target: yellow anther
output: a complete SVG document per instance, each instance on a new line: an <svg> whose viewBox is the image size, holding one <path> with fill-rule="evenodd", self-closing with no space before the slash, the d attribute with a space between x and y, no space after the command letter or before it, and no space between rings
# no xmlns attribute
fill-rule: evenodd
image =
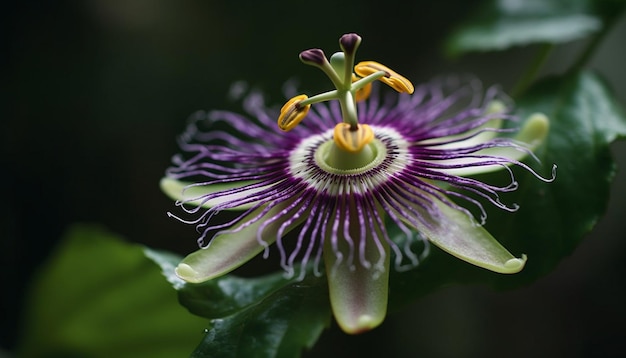
<svg viewBox="0 0 626 358"><path fill-rule="evenodd" d="M355 99L358 102L365 100L370 97L372 86L370 82L363 87L359 89L354 93ZM358 77L354 74L352 74L352 82L355 82L361 78Z"/></svg>
<svg viewBox="0 0 626 358"><path fill-rule="evenodd" d="M358 153L368 144L373 140L374 134L370 126L365 124L359 124L355 130L349 123L338 123L334 129L334 143L341 149L351 153Z"/></svg>
<svg viewBox="0 0 626 358"><path fill-rule="evenodd" d="M300 106L299 103L304 100L308 98L306 95L299 95L292 98L281 108L279 117L277 122L280 129L284 131L288 131L292 129L300 123L304 118L307 114L311 106L310 104L304 106Z"/></svg>
<svg viewBox="0 0 626 358"><path fill-rule="evenodd" d="M414 86L409 80L383 65L374 61L364 61L357 64L354 68L355 71L359 76L364 77L382 70L387 74L379 79L379 80L388 85L398 92L402 93L403 92L410 94L414 93Z"/></svg>

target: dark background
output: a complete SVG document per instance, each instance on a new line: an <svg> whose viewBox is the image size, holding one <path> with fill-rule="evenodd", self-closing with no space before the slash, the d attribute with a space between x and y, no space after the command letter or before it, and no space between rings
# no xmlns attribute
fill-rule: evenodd
<svg viewBox="0 0 626 358"><path fill-rule="evenodd" d="M461 0L439 1L339 1L290 2L179 0L68 0L64 1L24 1L3 5L0 20L2 31L0 95L0 248L2 291L0 346L10 351L16 343L21 305L29 279L69 225L75 222L98 222L136 242L185 254L195 249L195 231L165 216L174 205L158 190L158 182L176 149L175 136L183 130L187 116L197 109L239 108L226 99L230 84L241 79L267 93L267 102L282 105L281 84L295 78L305 90L327 89L327 79L317 71L298 62L299 51L317 46L331 53L337 50L337 37L346 32L356 32L364 36L359 59L377 59L418 83L447 72L472 72L488 84L499 83L509 90L537 49L529 46L498 53L469 55L453 61L442 56L441 45L446 35L475 8L474 2ZM308 356L473 357L516 357L539 356L600 357L619 356L626 352L625 305L626 176L619 172L607 214L590 236L553 273L527 287L502 293L476 286L449 287L429 296L401 314L391 315L379 329L361 336L347 337L334 326ZM625 54L626 17L622 17L590 63L612 82L622 103L626 103L626 73L623 69ZM558 48L543 73L561 73L586 44L578 41ZM626 144L613 145L619 165L626 168Z"/></svg>

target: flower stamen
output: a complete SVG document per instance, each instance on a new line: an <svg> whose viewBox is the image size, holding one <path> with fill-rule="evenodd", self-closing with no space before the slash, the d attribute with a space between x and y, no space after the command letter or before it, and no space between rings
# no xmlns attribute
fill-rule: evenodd
<svg viewBox="0 0 626 358"><path fill-rule="evenodd" d="M361 124L354 128L349 123L338 123L334 129L334 143L342 150L352 153L358 153L368 144L374 139L374 133L369 125Z"/></svg>
<svg viewBox="0 0 626 358"><path fill-rule="evenodd" d="M306 116L311 106L310 104L305 105L301 105L301 102L307 99L309 97L305 95L299 95L292 98L281 108L280 113L278 120L278 125L280 129L284 131L288 131L292 129L300 123Z"/></svg>
<svg viewBox="0 0 626 358"><path fill-rule="evenodd" d="M382 64L372 61L366 61L354 66L356 52L361 42L361 37L353 32L342 36L339 41L339 45L342 51L334 53L329 60L321 49L309 49L301 52L299 58L304 63L321 69L329 78L336 89L309 98L304 95L297 96L289 100L281 110L278 122L279 128L284 131L288 131L297 125L306 115L310 107L314 103L336 100L340 103L343 125L335 128L337 133L342 132L334 139L338 147L350 153L357 153L369 143L374 136L370 129L360 129L356 103L367 99L371 92L371 83L376 80L380 80L399 92L412 94L414 90L413 84L407 79ZM355 71L360 77L356 76L352 70L353 66Z"/></svg>
<svg viewBox="0 0 626 358"><path fill-rule="evenodd" d="M400 93L405 93L412 94L414 91L414 86L409 80L392 70L386 66L374 61L362 61L354 67L354 71L361 77L367 77L372 75L376 76L380 76L378 79Z"/></svg>

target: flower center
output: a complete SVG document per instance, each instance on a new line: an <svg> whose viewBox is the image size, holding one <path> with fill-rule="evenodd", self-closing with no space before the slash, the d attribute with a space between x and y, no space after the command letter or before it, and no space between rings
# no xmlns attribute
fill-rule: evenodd
<svg viewBox="0 0 626 358"><path fill-rule="evenodd" d="M360 36L352 33L343 35L339 40L339 44L342 51L332 55L329 61L323 51L319 49L310 49L302 52L299 57L303 63L319 68L327 75L335 87L333 90L310 97L303 94L293 97L281 108L278 123L279 128L284 131L289 131L299 124L306 116L312 104L336 99L340 105L342 117L342 122L335 126L333 140L336 148L326 149L330 152L337 150L352 153L353 157L346 154L328 156L335 159L325 160L330 166L345 169L354 169L373 160L376 156L370 144L374 138L374 134L369 126L358 122L357 102L367 99L371 90L371 83L377 80L381 81L399 92L412 94L414 90L412 83L407 79L382 64L372 61L365 61L354 65L356 51L361 41Z"/></svg>
<svg viewBox="0 0 626 358"><path fill-rule="evenodd" d="M376 137L358 153L347 152L337 147L333 138L333 130L328 130L320 134L312 135L299 143L292 151L289 158L289 171L292 176L300 179L319 192L332 196L336 196L347 193L363 193L373 190L404 170L411 161L411 155L408 150L409 144L401 135L391 128L383 127L375 127Z"/></svg>
<svg viewBox="0 0 626 358"><path fill-rule="evenodd" d="M334 140L329 140L320 145L315 151L314 158L317 165L323 170L329 173L339 175L360 174L378 166L383 162L387 155L387 147L377 139L373 139L369 144L365 145L363 149L356 153L346 151L337 146Z"/></svg>

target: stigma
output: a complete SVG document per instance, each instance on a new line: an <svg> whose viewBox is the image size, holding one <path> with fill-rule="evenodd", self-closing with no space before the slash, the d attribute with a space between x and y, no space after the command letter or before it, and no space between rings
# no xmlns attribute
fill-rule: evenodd
<svg viewBox="0 0 626 358"><path fill-rule="evenodd" d="M373 130L368 125L359 123L359 118L356 104L369 98L372 82L378 80L389 86L398 92L412 94L414 90L413 84L406 78L400 75L386 66L374 61L359 62L355 67L355 54L361 42L361 37L353 32L342 36L339 40L339 44L342 51L334 53L329 60L321 49L311 49L301 52L299 56L303 63L318 68L325 73L336 89L309 97L305 94L301 94L290 99L281 109L278 121L279 128L283 131L288 131L296 127L307 115L312 104L335 100L340 103L342 122L335 125L333 139L336 147L345 152L355 154L363 150L375 137Z"/></svg>

